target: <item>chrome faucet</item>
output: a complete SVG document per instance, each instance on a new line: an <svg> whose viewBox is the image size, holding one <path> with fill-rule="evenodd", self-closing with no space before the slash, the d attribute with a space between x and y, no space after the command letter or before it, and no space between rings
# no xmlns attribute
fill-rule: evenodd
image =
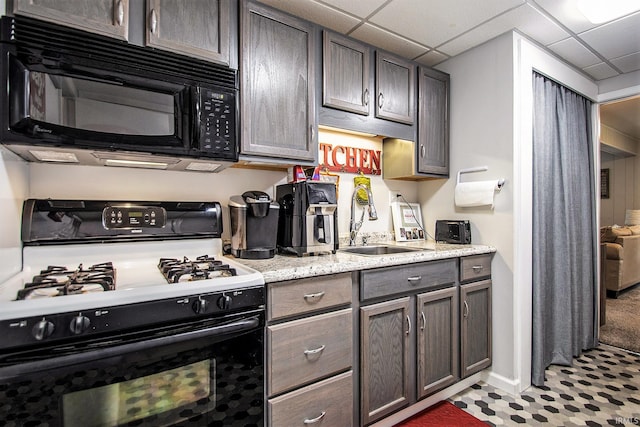
<svg viewBox="0 0 640 427"><path fill-rule="evenodd" d="M370 190L367 186L363 184L358 184L354 189L352 196L352 200L350 216L350 237L349 246L355 246L357 234L363 223L364 219L364 209L363 209L361 217L357 223L355 220L356 198L358 190L363 189L367 194L369 214L369 220L378 220L376 209L373 202L373 198L372 194Z"/></svg>

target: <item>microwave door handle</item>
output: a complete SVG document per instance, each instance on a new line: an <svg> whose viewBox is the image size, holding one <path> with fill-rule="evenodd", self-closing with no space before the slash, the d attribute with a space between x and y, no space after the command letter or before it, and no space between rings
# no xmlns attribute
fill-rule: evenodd
<svg viewBox="0 0 640 427"><path fill-rule="evenodd" d="M193 123L193 137L190 139L195 142L196 147L200 143L201 139L201 96L199 88L194 88L193 91L194 96L193 97L192 104L194 105L195 115Z"/></svg>

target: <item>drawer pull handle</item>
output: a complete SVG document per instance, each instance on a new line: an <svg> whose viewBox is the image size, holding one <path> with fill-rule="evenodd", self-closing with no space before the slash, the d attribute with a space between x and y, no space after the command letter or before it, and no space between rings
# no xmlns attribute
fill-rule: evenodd
<svg viewBox="0 0 640 427"><path fill-rule="evenodd" d="M421 315L422 323L421 330L424 330L426 327L426 319L425 315L423 311L421 311Z"/></svg>
<svg viewBox="0 0 640 427"><path fill-rule="evenodd" d="M326 411L322 411L320 415L318 417L311 419L306 419L304 420L304 424L313 424L318 422L326 415Z"/></svg>
<svg viewBox="0 0 640 427"><path fill-rule="evenodd" d="M406 333L408 335L410 334L411 328L411 321L409 316L407 314L406 318L408 327Z"/></svg>
<svg viewBox="0 0 640 427"><path fill-rule="evenodd" d="M484 266L480 265L476 265L472 266L473 271L477 273L482 271L484 268Z"/></svg>
<svg viewBox="0 0 640 427"><path fill-rule="evenodd" d="M423 276L411 276L413 277L408 277L407 280L412 284L414 284L421 281L422 277Z"/></svg>
<svg viewBox="0 0 640 427"><path fill-rule="evenodd" d="M464 306L463 317L467 318L469 315L469 306L466 300L463 302Z"/></svg>
<svg viewBox="0 0 640 427"><path fill-rule="evenodd" d="M324 290L320 292L310 294L306 294L304 295L304 299L308 301L306 302L312 302L314 303L319 301L325 294Z"/></svg>
<svg viewBox="0 0 640 427"><path fill-rule="evenodd" d="M305 350L304 353L306 356L313 355L320 353L324 350L326 346L325 345L321 345L321 346L315 349L311 350Z"/></svg>

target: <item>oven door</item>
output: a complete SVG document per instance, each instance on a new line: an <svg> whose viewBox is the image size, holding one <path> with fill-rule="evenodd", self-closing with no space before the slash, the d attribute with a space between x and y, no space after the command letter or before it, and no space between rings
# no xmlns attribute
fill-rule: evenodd
<svg viewBox="0 0 640 427"><path fill-rule="evenodd" d="M106 426L263 426L263 356L264 311L257 310L251 313L169 327L163 327L151 332L130 334L78 345L62 346L25 352L6 357L0 362L0 418L6 426L42 425L72 427Z"/></svg>

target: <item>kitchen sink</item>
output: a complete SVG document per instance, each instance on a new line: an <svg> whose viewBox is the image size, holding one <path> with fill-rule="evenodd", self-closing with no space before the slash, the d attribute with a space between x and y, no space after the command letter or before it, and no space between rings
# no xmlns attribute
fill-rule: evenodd
<svg viewBox="0 0 640 427"><path fill-rule="evenodd" d="M372 245L370 246L355 246L339 249L343 252L361 255L383 255L394 254L427 250L427 249L399 246L394 246L384 245L380 246Z"/></svg>

